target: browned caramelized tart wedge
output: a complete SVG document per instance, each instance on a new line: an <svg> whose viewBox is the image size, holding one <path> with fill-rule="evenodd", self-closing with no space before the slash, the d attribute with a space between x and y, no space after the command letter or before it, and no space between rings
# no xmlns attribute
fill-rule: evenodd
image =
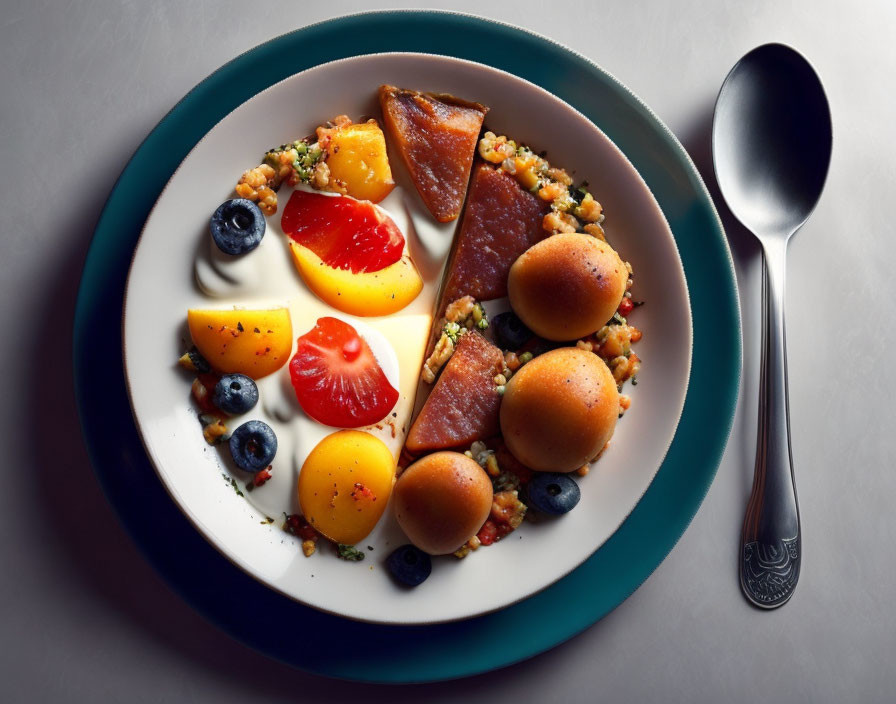
<svg viewBox="0 0 896 704"><path fill-rule="evenodd" d="M488 108L480 104L461 100L450 95L421 93L385 85L380 87L379 94L386 130L406 166L423 201L434 217L441 222L448 222L458 218L462 209L478 137Z"/></svg>
<svg viewBox="0 0 896 704"><path fill-rule="evenodd" d="M502 371L503 355L501 351L477 332L471 331L459 336L454 353L446 365L410 430L406 442L406 449L412 454L452 448L467 447L474 441L495 435L499 428L500 396L493 378Z"/></svg>
<svg viewBox="0 0 896 704"><path fill-rule="evenodd" d="M543 217L550 211L550 205L522 188L512 176L485 163L480 162L475 165L464 215L452 255L448 264L443 286L441 311L450 302L468 294L478 301L493 300L507 295L508 274L512 265L525 251L548 235L542 226Z"/></svg>

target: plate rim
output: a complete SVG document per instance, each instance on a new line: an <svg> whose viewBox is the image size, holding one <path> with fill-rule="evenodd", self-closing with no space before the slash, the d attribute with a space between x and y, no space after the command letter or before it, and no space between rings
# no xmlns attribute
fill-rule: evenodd
<svg viewBox="0 0 896 704"><path fill-rule="evenodd" d="M156 568L189 603L213 623L254 648L285 662L317 672L360 681L435 681L474 674L525 659L567 640L598 620L629 596L656 568L677 543L701 504L715 475L731 430L739 391L742 359L741 319L733 262L719 215L691 158L654 112L608 72L587 58L553 40L519 27L470 14L450 11L385 10L344 15L307 26L276 37L242 53L216 70L193 88L162 119L143 141L128 162L111 191L109 199L103 209L86 258L75 312L73 363L79 414L89 455L101 486L126 529ZM113 202L124 196L126 182L138 157L144 156L147 145L164 125L179 118L186 106L202 88L222 78L225 72L310 33L331 31L348 23L381 23L385 19L408 23L429 23L448 20L465 23L468 27L499 36L502 44L526 44L541 51L548 51L590 72L590 78L609 81L619 98L626 99L630 108L646 117L678 165L682 166L689 189L693 190L698 213L707 219L715 237L713 241L722 258L720 274L728 285L725 311L731 322L727 342L727 392L722 400L723 408L716 409L720 427L710 452L706 453L702 464L707 466L700 488L691 494L689 504L675 525L673 539L660 547L657 554L646 558L652 565L632 583L633 585L610 597L612 602L560 633L551 633L547 640L524 647L524 651L488 662L427 663L427 672L347 672L332 662L312 659L299 662L295 654L271 652L271 649L237 628L238 625L209 613L208 605L199 603L186 592L189 584L173 584L174 575L169 573L155 560L150 545L144 545L110 493L113 488L100 470L103 464L99 446L92 435L85 400L85 384L89 380L91 370L81 345L89 323L91 304L96 303L96 280L115 276L100 249L103 232L113 219ZM530 74L521 76L557 95ZM375 53L373 50L345 52L345 56ZM553 590L570 579L576 571L545 591ZM559 95L563 99L587 115L575 102ZM608 547L606 543L586 564ZM647 496L643 497L633 512L634 515ZM520 76L520 71L499 67ZM324 63L327 59L316 60L311 64ZM681 418L687 416L688 402ZM478 622L489 617L480 617L471 621ZM462 58L480 60L466 54ZM376 627L399 629L415 627ZM695 384L689 385L688 398ZM499 615L520 605L498 612ZM623 527L633 518L630 514ZM610 140L618 143L611 133Z"/></svg>
<svg viewBox="0 0 896 704"><path fill-rule="evenodd" d="M673 443L683 412L688 393L693 362L693 320L687 278L672 228L655 195L629 158L602 129L576 108L544 88L521 76L474 61L441 54L401 51L385 51L326 61L288 76L251 96L225 114L200 137L175 168L149 212L137 238L126 277L121 316L121 352L124 362L125 382L131 415L145 454L167 494L198 532L229 562L269 588L294 601L334 616L374 624L405 626L432 625L479 617L508 607L532 597L565 577L586 561L609 540L629 517L656 477ZM148 226L175 177L191 156L221 123L252 100L308 72L349 61L374 57L401 58L428 57L467 64L475 71L483 70L500 74L506 79L521 81L527 88L536 90L558 101L578 119L589 124L637 177L638 185L653 204L670 238L685 294L687 327L686 342L687 360L680 400L675 411L675 420L670 434L657 456L658 461L646 485L607 537L572 568L526 594L500 604L460 616L447 616L414 621L401 621L388 618L376 619L338 611L319 604L312 603L255 573L200 517L196 510L179 495L170 472L162 467L150 449L145 425L141 421L135 404L130 371L136 363L129 362L126 320L134 266ZM260 511L249 502L252 511Z"/></svg>

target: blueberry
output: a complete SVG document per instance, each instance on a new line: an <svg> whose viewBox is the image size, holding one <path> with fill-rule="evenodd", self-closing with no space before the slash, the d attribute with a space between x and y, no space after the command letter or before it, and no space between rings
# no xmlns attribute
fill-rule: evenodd
<svg viewBox="0 0 896 704"><path fill-rule="evenodd" d="M248 376L236 373L223 375L215 387L213 397L213 403L221 410L231 415L246 413L254 407L258 401L259 396L257 387L254 381Z"/></svg>
<svg viewBox="0 0 896 704"><path fill-rule="evenodd" d="M264 235L266 226L265 219L259 207L251 201L246 199L232 199L220 205L211 217L210 226L210 232L218 248L226 254L236 255L251 251L259 245Z"/></svg>
<svg viewBox="0 0 896 704"><path fill-rule="evenodd" d="M257 420L250 420L238 427L233 433L229 441L232 457L237 466L244 470L251 472L257 472L268 467L274 459L277 449L277 440L274 431L264 422Z"/></svg>
<svg viewBox="0 0 896 704"><path fill-rule="evenodd" d="M401 583L410 586L417 586L428 578L432 568L430 556L413 545L409 544L400 547L391 553L387 559L387 566L395 579Z"/></svg>
<svg viewBox="0 0 896 704"><path fill-rule="evenodd" d="M490 326L494 329L497 342L502 349L509 350L516 350L520 348L534 336L533 332L527 328L517 315L511 311L496 315L492 320Z"/></svg>
<svg viewBox="0 0 896 704"><path fill-rule="evenodd" d="M580 500L580 490L576 482L566 474L554 473L535 473L528 485L528 497L530 502L535 509L544 513L554 515L561 515L573 509Z"/></svg>

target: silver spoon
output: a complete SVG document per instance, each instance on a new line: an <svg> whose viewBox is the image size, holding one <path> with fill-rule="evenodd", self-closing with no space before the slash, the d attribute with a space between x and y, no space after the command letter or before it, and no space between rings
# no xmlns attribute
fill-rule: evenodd
<svg viewBox="0 0 896 704"><path fill-rule="evenodd" d="M799 515L791 457L784 316L785 260L789 238L805 223L821 195L831 157L832 129L828 103L820 80L808 62L798 52L781 44L767 44L754 49L740 60L726 77L716 103L712 139L714 166L720 189L733 215L760 240L763 256L763 305L758 437L754 482L743 525L740 581L745 597L758 607L774 608L788 602L799 579L802 554Z"/></svg>

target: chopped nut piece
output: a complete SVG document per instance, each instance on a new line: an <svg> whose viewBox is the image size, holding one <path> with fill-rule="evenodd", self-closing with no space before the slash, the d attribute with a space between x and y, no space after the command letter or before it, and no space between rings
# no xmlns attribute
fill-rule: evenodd
<svg viewBox="0 0 896 704"><path fill-rule="evenodd" d="M510 371L516 371L521 365L521 361L518 356L515 352L507 352L505 355L505 364Z"/></svg>
<svg viewBox="0 0 896 704"><path fill-rule="evenodd" d="M539 188L538 195L543 201L554 201L563 195L568 193L567 188L562 184L554 182L551 182Z"/></svg>
<svg viewBox="0 0 896 704"><path fill-rule="evenodd" d="M327 187L330 181L330 169L324 161L320 161L313 167L310 182L311 186L316 189L321 190Z"/></svg>
<svg viewBox="0 0 896 704"><path fill-rule="evenodd" d="M198 378L193 380L191 387L191 392L195 400L202 406L204 405L208 396L208 390L202 382Z"/></svg>
<svg viewBox="0 0 896 704"><path fill-rule="evenodd" d="M481 441L476 441L471 444L470 452L473 454L470 456L477 457L482 453L488 451L487 445Z"/></svg>
<svg viewBox="0 0 896 704"><path fill-rule="evenodd" d="M547 169L546 174L547 177L564 185L569 187L573 183L572 179L564 169L553 167Z"/></svg>
<svg viewBox="0 0 896 704"><path fill-rule="evenodd" d="M467 556L470 552L478 549L482 544L478 536L474 535L460 548L452 554L459 559Z"/></svg>
<svg viewBox="0 0 896 704"><path fill-rule="evenodd" d="M521 485L520 477L515 472L509 471L501 470L497 476L492 479L494 490L496 492L511 490L518 490Z"/></svg>
<svg viewBox="0 0 896 704"><path fill-rule="evenodd" d="M476 305L475 300L472 296L467 295L454 301L447 306L445 313L445 319L450 322L458 323L467 319L473 312Z"/></svg>
<svg viewBox="0 0 896 704"><path fill-rule="evenodd" d="M341 128L347 127L353 124L351 119L346 115L339 115L330 120L327 126L319 126L316 130L316 136L318 140L318 144L321 149L326 149L333 135Z"/></svg>
<svg viewBox="0 0 896 704"><path fill-rule="evenodd" d="M602 215L602 207L600 203L594 199L592 195L588 192L584 197L580 205L574 209L574 215L588 223L595 223L599 221Z"/></svg>
<svg viewBox="0 0 896 704"><path fill-rule="evenodd" d="M584 232L593 236L603 241L607 241L605 235L603 228L599 224L595 223L587 223L583 228Z"/></svg>
<svg viewBox="0 0 896 704"><path fill-rule="evenodd" d="M278 173L270 164L262 164L244 172L235 188L237 196L257 202L260 208L265 214L270 215L276 212L277 206L276 194L273 189L279 186Z"/></svg>
<svg viewBox="0 0 896 704"><path fill-rule="evenodd" d="M495 164L499 164L514 156L516 152L516 143L504 136L497 137L495 133L488 131L483 136L479 143L478 148L479 155L487 162Z"/></svg>
<svg viewBox="0 0 896 704"><path fill-rule="evenodd" d="M518 497L518 492L515 490L508 490L495 493L492 506L491 515L492 520L507 525L512 530L517 529L522 522L527 511L527 507Z"/></svg>
<svg viewBox="0 0 896 704"><path fill-rule="evenodd" d="M450 358L454 351L455 345L447 334L443 333L436 346L429 358L425 361L422 373L422 377L425 383L431 384L435 382L436 377L439 371Z"/></svg>
<svg viewBox="0 0 896 704"><path fill-rule="evenodd" d="M213 445L223 441L228 437L228 432L226 427L218 417L213 422L206 424L203 430L203 437L209 445Z"/></svg>
<svg viewBox="0 0 896 704"><path fill-rule="evenodd" d="M569 233L573 233L577 231L579 224L575 218L567 213L553 211L544 216L542 226L544 230L552 234Z"/></svg>
<svg viewBox="0 0 896 704"><path fill-rule="evenodd" d="M629 359L624 356L618 356L610 360L609 366L618 385L628 377Z"/></svg>

